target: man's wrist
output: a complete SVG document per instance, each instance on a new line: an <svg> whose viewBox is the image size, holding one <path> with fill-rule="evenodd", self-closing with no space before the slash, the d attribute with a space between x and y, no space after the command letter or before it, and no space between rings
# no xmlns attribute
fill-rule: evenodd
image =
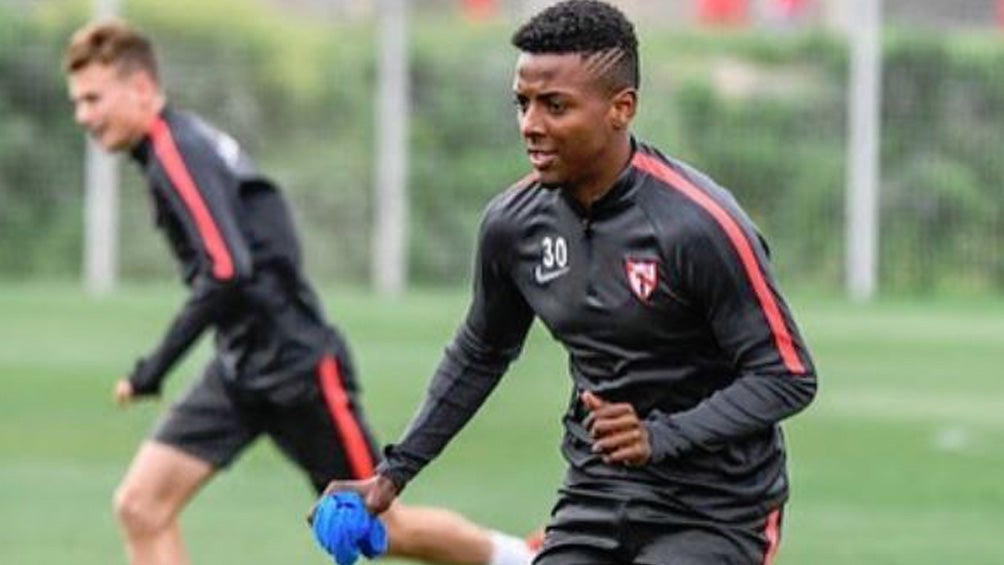
<svg viewBox="0 0 1004 565"><path fill-rule="evenodd" d="M399 494L403 487L391 477L380 472L377 476L378 487L383 490L387 490L391 492L396 496Z"/></svg>
<svg viewBox="0 0 1004 565"><path fill-rule="evenodd" d="M668 416L658 411L653 411L643 423L648 433L648 437L651 450L650 463L659 463L667 459L677 458L690 448L690 444L681 434L677 433L675 427Z"/></svg>
<svg viewBox="0 0 1004 565"><path fill-rule="evenodd" d="M137 361L133 370L127 379L131 387L133 396L147 396L158 395L160 392L160 379L156 378L149 374L149 368L146 360L141 358Z"/></svg>
<svg viewBox="0 0 1004 565"><path fill-rule="evenodd" d="M400 494L408 483L410 476L399 468L395 468L388 464L387 460L384 460L378 467L376 471L379 483L386 483L388 487L391 487L396 495Z"/></svg>

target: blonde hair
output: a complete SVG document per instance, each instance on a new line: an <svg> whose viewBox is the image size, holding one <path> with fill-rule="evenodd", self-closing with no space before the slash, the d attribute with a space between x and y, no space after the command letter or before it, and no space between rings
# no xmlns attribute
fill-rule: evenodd
<svg viewBox="0 0 1004 565"><path fill-rule="evenodd" d="M158 82L158 67L152 43L147 37L121 20L107 20L86 25L74 33L65 51L63 63L65 72L74 73L92 64L115 65L120 73L127 75L139 71L144 71Z"/></svg>

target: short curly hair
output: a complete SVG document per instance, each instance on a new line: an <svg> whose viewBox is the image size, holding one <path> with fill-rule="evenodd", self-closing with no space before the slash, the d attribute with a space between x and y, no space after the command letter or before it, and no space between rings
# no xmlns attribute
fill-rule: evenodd
<svg viewBox="0 0 1004 565"><path fill-rule="evenodd" d="M619 87L640 87L638 43L633 24L615 6L596 0L565 0L543 10L529 20L514 33L511 39L512 44L525 53L538 54L557 54L580 53L587 59L599 54L614 55L615 64L607 66L605 70L606 78Z"/></svg>

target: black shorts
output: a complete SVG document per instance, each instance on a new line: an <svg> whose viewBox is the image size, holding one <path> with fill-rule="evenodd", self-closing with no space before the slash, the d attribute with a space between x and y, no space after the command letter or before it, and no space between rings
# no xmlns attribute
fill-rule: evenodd
<svg viewBox="0 0 1004 565"><path fill-rule="evenodd" d="M162 418L152 434L154 440L177 448L207 462L218 469L228 466L247 447L262 434L270 436L280 450L306 473L318 493L333 479L358 479L372 476L379 456L378 446L366 423L363 409L354 393L346 389L344 383L353 382L353 367L347 355L324 355L313 372L294 377L289 388L294 394L283 394L281 399L241 388L238 383L226 378L218 360L211 361L202 375Z"/></svg>
<svg viewBox="0 0 1004 565"><path fill-rule="evenodd" d="M553 512L551 521L547 528L543 548L534 561L534 565L618 565L622 564L651 565L769 565L778 549L782 512L780 508L748 523L725 523L688 519L669 519L664 515L656 515L651 508L625 501L613 501L607 497L569 496L563 492Z"/></svg>

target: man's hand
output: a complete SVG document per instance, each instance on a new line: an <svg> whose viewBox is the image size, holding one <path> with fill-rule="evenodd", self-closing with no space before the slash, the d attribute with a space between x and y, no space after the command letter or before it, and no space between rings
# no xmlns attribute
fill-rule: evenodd
<svg viewBox="0 0 1004 565"><path fill-rule="evenodd" d="M331 481L320 496L319 500L330 494L347 491L354 491L362 497L369 513L375 516L381 514L389 508L398 494L398 490L395 484L388 478L378 474L368 479L353 481L343 481L335 480ZM316 501L307 517L308 523L312 523L318 505Z"/></svg>
<svg viewBox="0 0 1004 565"><path fill-rule="evenodd" d="M133 401L135 397L131 383L126 379L120 379L115 384L113 390L113 399L116 404L123 407L128 406Z"/></svg>
<svg viewBox="0 0 1004 565"><path fill-rule="evenodd" d="M647 429L637 415L632 405L628 403L609 403L587 390L581 396L582 402L590 412L585 421L586 426L593 440L593 451L602 455L604 462L611 464L621 464L631 467L643 466L651 459L652 451Z"/></svg>

